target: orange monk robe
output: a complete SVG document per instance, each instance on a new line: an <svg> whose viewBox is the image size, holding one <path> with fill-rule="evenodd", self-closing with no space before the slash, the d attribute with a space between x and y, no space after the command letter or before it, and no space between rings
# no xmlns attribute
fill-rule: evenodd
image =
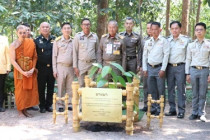
<svg viewBox="0 0 210 140"><path fill-rule="evenodd" d="M37 105L39 102L38 92L37 79L37 73L35 70L32 76L28 78L23 75L15 69L14 70L14 74L15 94L15 98L16 102L17 110L21 110ZM35 68L37 60L37 55L34 41L31 39L24 39L24 40L20 46L15 50L16 58L16 62L18 63L22 70L27 71L32 70L30 69Z"/></svg>

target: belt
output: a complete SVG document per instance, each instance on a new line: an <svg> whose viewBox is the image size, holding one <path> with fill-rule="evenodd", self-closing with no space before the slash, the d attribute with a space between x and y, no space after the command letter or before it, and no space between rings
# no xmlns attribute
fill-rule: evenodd
<svg viewBox="0 0 210 140"><path fill-rule="evenodd" d="M204 69L208 68L209 67L201 66L192 66L193 68L201 70Z"/></svg>
<svg viewBox="0 0 210 140"><path fill-rule="evenodd" d="M186 64L182 62L180 63L173 64L169 63L167 64L174 67L180 66L178 65Z"/></svg>
<svg viewBox="0 0 210 140"><path fill-rule="evenodd" d="M154 68L162 66L162 62L161 64L153 65L152 65L148 63L148 65Z"/></svg>
<svg viewBox="0 0 210 140"><path fill-rule="evenodd" d="M127 56L127 60L131 60L137 57L135 56Z"/></svg>
<svg viewBox="0 0 210 140"><path fill-rule="evenodd" d="M95 59L91 60L79 60L87 63L95 62Z"/></svg>
<svg viewBox="0 0 210 140"><path fill-rule="evenodd" d="M71 67L72 65L71 64L59 63L57 64L67 67Z"/></svg>

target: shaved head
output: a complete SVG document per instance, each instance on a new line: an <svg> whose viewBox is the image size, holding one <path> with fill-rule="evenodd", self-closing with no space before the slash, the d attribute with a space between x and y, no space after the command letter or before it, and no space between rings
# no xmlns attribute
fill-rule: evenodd
<svg viewBox="0 0 210 140"><path fill-rule="evenodd" d="M20 30L21 29L25 29L27 28L23 25L19 25L16 27L16 31Z"/></svg>

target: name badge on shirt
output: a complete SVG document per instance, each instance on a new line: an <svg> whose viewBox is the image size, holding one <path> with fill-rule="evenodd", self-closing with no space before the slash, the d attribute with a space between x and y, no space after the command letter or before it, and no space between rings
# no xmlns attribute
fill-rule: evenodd
<svg viewBox="0 0 210 140"><path fill-rule="evenodd" d="M40 39L39 42L41 44L44 42Z"/></svg>
<svg viewBox="0 0 210 140"><path fill-rule="evenodd" d="M106 47L106 54L112 54L113 45L111 44L107 44Z"/></svg>
<svg viewBox="0 0 210 140"><path fill-rule="evenodd" d="M116 45L114 45L113 50L113 54L116 55L120 55L120 50L118 50L118 46Z"/></svg>
<svg viewBox="0 0 210 140"><path fill-rule="evenodd" d="M131 37L131 41L132 43L136 43L138 38L134 38L136 37L132 38Z"/></svg>
<svg viewBox="0 0 210 140"><path fill-rule="evenodd" d="M184 41L180 40L180 45L184 45Z"/></svg>
<svg viewBox="0 0 210 140"><path fill-rule="evenodd" d="M84 40L84 36L80 36L80 40Z"/></svg>

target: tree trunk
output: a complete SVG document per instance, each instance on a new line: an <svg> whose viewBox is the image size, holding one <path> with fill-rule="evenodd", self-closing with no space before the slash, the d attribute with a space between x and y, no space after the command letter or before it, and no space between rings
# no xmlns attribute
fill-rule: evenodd
<svg viewBox="0 0 210 140"><path fill-rule="evenodd" d="M189 28L188 32L188 36L192 38L193 38L192 33L192 29L193 21L194 19L189 16L189 19L188 30ZM193 15L193 1L190 1L190 10L189 15Z"/></svg>
<svg viewBox="0 0 210 140"><path fill-rule="evenodd" d="M169 36L170 34L169 29L169 25L170 11L170 0L167 0L167 4L166 13L166 36Z"/></svg>
<svg viewBox="0 0 210 140"><path fill-rule="evenodd" d="M202 1L200 0L198 0L198 6L196 18L196 23L198 23L199 22L200 14L201 5Z"/></svg>
<svg viewBox="0 0 210 140"><path fill-rule="evenodd" d="M141 6L143 2L143 0L139 0L139 17L140 31L140 35L142 39L142 28L141 15Z"/></svg>
<svg viewBox="0 0 210 140"><path fill-rule="evenodd" d="M189 12L190 0L182 0L182 23L181 21L182 25L182 34L187 35L188 35L188 30L189 16Z"/></svg>
<svg viewBox="0 0 210 140"><path fill-rule="evenodd" d="M118 24L119 22L119 17L118 13L119 5L119 0L116 0L115 4L116 6L116 12L115 10L116 20Z"/></svg>
<svg viewBox="0 0 210 140"><path fill-rule="evenodd" d="M96 31L99 39L100 39L102 35L106 33L107 25L107 20L108 16L107 13L101 13L101 10L104 9L108 8L108 0L98 0L98 9L97 16L98 14L97 23L97 27Z"/></svg>

